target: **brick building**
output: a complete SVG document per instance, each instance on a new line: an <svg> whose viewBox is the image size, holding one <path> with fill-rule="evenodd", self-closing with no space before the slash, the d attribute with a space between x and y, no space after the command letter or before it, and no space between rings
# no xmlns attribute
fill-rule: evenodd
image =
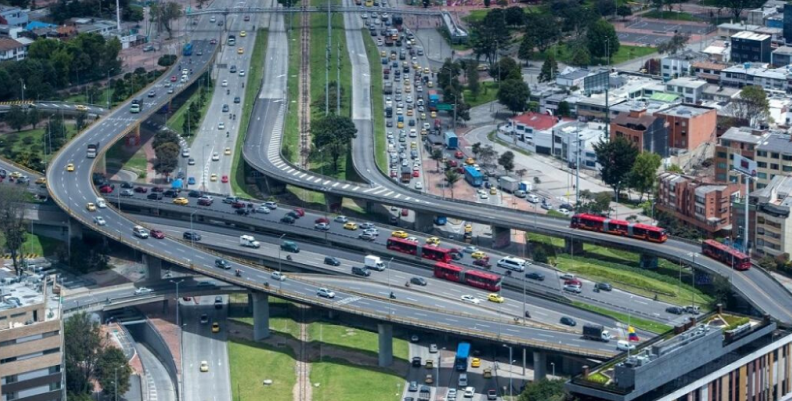
<svg viewBox="0 0 792 401"><path fill-rule="evenodd" d="M658 196L656 200L656 209L671 214L677 219L706 233L711 237L731 231L731 206L734 198L740 195L740 184L730 183L713 183L692 177L667 172L659 175L658 180Z"/></svg>
<svg viewBox="0 0 792 401"><path fill-rule="evenodd" d="M717 110L710 108L686 104L677 106L655 113L655 115L665 118L667 124L669 147L677 149L693 150L705 143L710 142L714 143L717 123Z"/></svg>
<svg viewBox="0 0 792 401"><path fill-rule="evenodd" d="M611 120L610 131L612 140L618 137L625 137L636 146L639 150L653 152L658 154L663 158L668 157L669 153L667 123L663 117L648 114L644 108L643 110L633 110L628 113L621 113Z"/></svg>

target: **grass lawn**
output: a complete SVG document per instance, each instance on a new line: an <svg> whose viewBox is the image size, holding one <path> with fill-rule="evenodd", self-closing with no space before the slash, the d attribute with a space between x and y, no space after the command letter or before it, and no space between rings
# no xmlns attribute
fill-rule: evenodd
<svg viewBox="0 0 792 401"><path fill-rule="evenodd" d="M379 51L373 39L364 32L363 36L366 49L367 57L370 62L371 84L372 88L371 93L372 99L373 129L375 149L375 156L378 168L386 175L388 172L387 161L384 114L380 111L384 110L382 92L383 85L382 64L376 61L379 60Z"/></svg>
<svg viewBox="0 0 792 401"><path fill-rule="evenodd" d="M378 353L378 333L365 330L323 321L318 321L309 324L309 339L313 342L321 342L325 344L334 345L345 348L356 349L373 353ZM409 356L408 343L406 340L395 337L393 339L393 353L395 358L399 358L407 361Z"/></svg>
<svg viewBox="0 0 792 401"><path fill-rule="evenodd" d="M656 52L656 48L641 46L633 46L621 44L618 52L611 57L610 62L613 65L651 54ZM561 44L552 46L544 52L534 54L534 60L544 60L546 54L554 54L558 62L569 64L572 54L566 44ZM591 65L606 64L607 60L592 59Z"/></svg>
<svg viewBox="0 0 792 401"><path fill-rule="evenodd" d="M135 171L139 173L147 171L147 161L145 151L141 148L130 157L124 150L124 141L119 141L110 148L105 156L108 164L112 165L115 164L121 164L123 160L121 168L132 171Z"/></svg>
<svg viewBox="0 0 792 401"><path fill-rule="evenodd" d="M480 82L479 96L473 96L470 90L464 88L463 97L468 104L472 107L491 102L496 100L498 89L498 83L493 81L487 81L483 82Z"/></svg>
<svg viewBox="0 0 792 401"><path fill-rule="evenodd" d="M295 162L299 160L299 153L298 149L299 143L300 125L298 105L299 95L299 67L301 62L300 45L300 28L301 20L300 15L296 14L291 16L292 20L291 24L293 28L287 31L288 43L288 61L287 78L288 106L284 121L282 140L282 146L284 157L291 162Z"/></svg>
<svg viewBox="0 0 792 401"><path fill-rule="evenodd" d="M38 128L5 134L3 136L3 143L10 147L10 152L22 156L22 154L29 153L31 158L39 158L45 161L52 155L45 157L44 150L45 152L46 128L46 119L38 124ZM65 123L69 139L73 138L76 133L75 123ZM5 157L10 157L8 149L0 148ZM24 165L24 160L11 160Z"/></svg>
<svg viewBox="0 0 792 401"><path fill-rule="evenodd" d="M298 310L295 304L275 297L269 297L270 314L269 325L271 331L297 338L299 337L299 328L297 322L293 319ZM231 301L235 304L247 304L247 294L231 294ZM253 326L253 319L249 314L246 316L240 316L232 317L232 319Z"/></svg>
<svg viewBox="0 0 792 401"><path fill-rule="evenodd" d="M404 379L386 370L380 368L355 366L343 360L325 358L322 362L312 363L310 377L311 382L314 386L313 391L313 400L320 400L369 401L375 399L379 401L397 401L401 399L402 389Z"/></svg>
<svg viewBox="0 0 792 401"><path fill-rule="evenodd" d="M491 10L497 8L493 2L490 9L481 9L471 10L468 16L461 18L466 22L470 24L475 23L482 21ZM533 9L536 9L536 7L532 7L524 7L523 10L526 14L531 13Z"/></svg>
<svg viewBox="0 0 792 401"><path fill-rule="evenodd" d="M622 313L617 312L604 308L582 302L573 301L573 305L583 309L609 316L625 324L629 324L636 328L658 334L661 334L673 328L672 326L641 318Z"/></svg>
<svg viewBox="0 0 792 401"><path fill-rule="evenodd" d="M30 233L25 233L25 241L22 246L22 252L26 254L29 253L35 254L41 256L49 256L54 255L56 250L63 242L58 240L47 237L35 235ZM0 241L5 245L5 239L0 236Z"/></svg>
<svg viewBox="0 0 792 401"><path fill-rule="evenodd" d="M652 10L648 12L641 15L642 17L647 18L651 18L669 20L692 21L698 21L700 20L689 13L685 12L667 11L668 10L660 11L656 10Z"/></svg>
<svg viewBox="0 0 792 401"><path fill-rule="evenodd" d="M289 348L277 348L261 343L256 343L240 340L229 340L228 345L230 376L233 400L293 401L293 389L296 379L294 371L295 360ZM265 386L261 383L267 379L273 380L273 385Z"/></svg>
<svg viewBox="0 0 792 401"><path fill-rule="evenodd" d="M112 88L103 88L101 92L101 96L97 98L92 99L88 99L85 93L76 94L68 97L64 99L65 102L69 102L81 104L93 104L102 107L107 107L107 98L112 98ZM115 102L111 102L111 106L115 105Z"/></svg>
<svg viewBox="0 0 792 401"><path fill-rule="evenodd" d="M190 103L199 101L200 95L200 89L198 87L190 97L168 120L166 124L168 128L182 135L190 145L195 138L195 134L188 136L186 134L182 129L187 110ZM200 110L201 120L196 127L200 127L207 113L206 112L210 105L214 90L214 86L212 84L208 89L205 96L206 101Z"/></svg>
<svg viewBox="0 0 792 401"><path fill-rule="evenodd" d="M246 191L244 163L242 161L242 151L254 104L260 88L259 82L263 79L264 60L267 45L268 31L262 29L257 32L256 38L251 57L251 62L248 73L248 85L245 86L243 107L240 119L240 128L235 147L231 171L231 179L232 193L238 196L243 196L249 198L256 198L251 194Z"/></svg>

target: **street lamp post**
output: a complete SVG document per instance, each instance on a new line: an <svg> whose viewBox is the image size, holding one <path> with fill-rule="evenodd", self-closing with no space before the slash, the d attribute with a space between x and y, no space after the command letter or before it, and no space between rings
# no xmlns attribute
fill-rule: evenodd
<svg viewBox="0 0 792 401"><path fill-rule="evenodd" d="M109 80L110 78L110 74L113 70L112 68L107 71L107 89L106 99L107 109L109 112L110 108L110 89L109 91L110 84Z"/></svg>
<svg viewBox="0 0 792 401"><path fill-rule="evenodd" d="M393 294L391 286L390 275L390 265L393 259L393 257L391 257L388 262L386 266L387 274L387 281L389 293L388 301L389 309L389 313L392 314L393 312L391 302L392 299L391 294Z"/></svg>
<svg viewBox="0 0 792 401"><path fill-rule="evenodd" d="M278 256L278 264L279 280L278 278L279 286L279 290L282 289L282 262L281 260L282 240L286 234L284 233L279 237Z"/></svg>
<svg viewBox="0 0 792 401"><path fill-rule="evenodd" d="M190 228L191 244L194 248L195 244L194 245L195 238L194 231L193 218L194 214L198 212L198 210L194 210L190 215Z"/></svg>
<svg viewBox="0 0 792 401"><path fill-rule="evenodd" d="M513 362L512 358L513 352L513 348L507 344L503 344L503 346L509 349L509 389L510 399L513 399L513 372L512 374Z"/></svg>
<svg viewBox="0 0 792 401"><path fill-rule="evenodd" d="M175 284L176 286L176 322L177 326L182 327L180 326L179 301L179 284L185 280L183 279L179 279L181 280L170 280L170 282Z"/></svg>
<svg viewBox="0 0 792 401"><path fill-rule="evenodd" d="M527 317L526 312L526 278L523 274L522 281L523 307L523 318ZM527 265L525 266L531 266L533 262L529 262L525 264Z"/></svg>
<svg viewBox="0 0 792 401"><path fill-rule="evenodd" d="M555 377L555 366L554 362L551 362L552 376Z"/></svg>

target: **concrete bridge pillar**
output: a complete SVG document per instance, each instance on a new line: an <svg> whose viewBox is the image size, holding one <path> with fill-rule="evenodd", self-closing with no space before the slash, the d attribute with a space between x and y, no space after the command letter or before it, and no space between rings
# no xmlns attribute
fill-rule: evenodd
<svg viewBox="0 0 792 401"><path fill-rule="evenodd" d="M492 247L495 249L500 249L505 248L511 245L511 229L506 227L501 227L493 225L491 226L492 236Z"/></svg>
<svg viewBox="0 0 792 401"><path fill-rule="evenodd" d="M565 249L565 253L575 256L576 255L581 255L584 251L584 246L582 241L571 239L573 238L565 238L564 241Z"/></svg>
<svg viewBox="0 0 792 401"><path fill-rule="evenodd" d="M333 194L325 192L325 196L326 210L332 213L337 213L341 210L343 201L343 197Z"/></svg>
<svg viewBox="0 0 792 401"><path fill-rule="evenodd" d="M414 230L427 233L431 232L434 228L434 216L429 213L415 211Z"/></svg>
<svg viewBox="0 0 792 401"><path fill-rule="evenodd" d="M161 269L162 271L162 260L153 256L144 253L143 258L143 262L146 266L146 280L150 281L159 280L162 278Z"/></svg>
<svg viewBox="0 0 792 401"><path fill-rule="evenodd" d="M286 190L286 184L282 182L276 180L265 176L260 177L256 178L255 184L261 192L266 194L271 195L283 194Z"/></svg>
<svg viewBox="0 0 792 401"><path fill-rule="evenodd" d="M545 353L541 351L533 351L533 356L534 381L540 380L546 377L546 366L547 362Z"/></svg>
<svg viewBox="0 0 792 401"><path fill-rule="evenodd" d="M640 257L640 267L646 269L657 269L658 267L658 257L653 255L641 254Z"/></svg>
<svg viewBox="0 0 792 401"><path fill-rule="evenodd" d="M82 240L83 236L83 224L73 218L69 218L68 227L68 235L70 239L72 238Z"/></svg>
<svg viewBox="0 0 792 401"><path fill-rule="evenodd" d="M379 339L378 358L378 365L381 367L387 367L393 364L393 350L392 344L393 328L391 324L379 323L378 326Z"/></svg>
<svg viewBox="0 0 792 401"><path fill-rule="evenodd" d="M252 299L253 307L253 313L254 327L253 340L258 341L266 338L270 336L269 324L269 309L268 294L260 292L251 292L250 295Z"/></svg>

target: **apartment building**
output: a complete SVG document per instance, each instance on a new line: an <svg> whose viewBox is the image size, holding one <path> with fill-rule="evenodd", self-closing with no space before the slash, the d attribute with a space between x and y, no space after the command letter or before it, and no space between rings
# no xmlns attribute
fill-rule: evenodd
<svg viewBox="0 0 792 401"><path fill-rule="evenodd" d="M735 63L755 62L764 63L769 63L771 54L771 35L747 31L742 31L731 36L731 61Z"/></svg>
<svg viewBox="0 0 792 401"><path fill-rule="evenodd" d="M611 140L621 137L625 137L642 151L654 152L664 158L669 156L668 135L667 124L664 118L648 114L645 109L640 110L634 110L629 113L620 114L611 120L610 129Z"/></svg>
<svg viewBox="0 0 792 401"><path fill-rule="evenodd" d="M29 10L19 8L14 6L0 5L0 25L7 25L11 27L20 27L24 28L28 24L29 20Z"/></svg>
<svg viewBox="0 0 792 401"><path fill-rule="evenodd" d="M768 185L751 193L749 201L755 209L755 216L752 216L753 226L751 230L753 246L752 250L755 255L774 257L781 254L792 252L792 219L790 219L790 209L792 205L792 176L775 176Z"/></svg>
<svg viewBox="0 0 792 401"><path fill-rule="evenodd" d="M731 127L718 139L718 143L715 148L715 155L714 159L715 169L715 178L716 182L730 182L735 183L742 182L741 176L737 173L732 171L732 162L734 154L738 154L746 158L753 160L757 160L757 149L760 143L769 135L766 131L753 129L748 127Z"/></svg>
<svg viewBox="0 0 792 401"><path fill-rule="evenodd" d="M0 37L0 61L18 61L23 60L26 56L26 46L22 43L12 38L6 37Z"/></svg>
<svg viewBox="0 0 792 401"><path fill-rule="evenodd" d="M785 176L792 175L792 142L789 135L776 133L770 133L763 138L761 142L757 145L756 152L757 169L756 188L759 189L766 187L777 175Z"/></svg>
<svg viewBox="0 0 792 401"><path fill-rule="evenodd" d="M731 231L731 206L735 197L739 197L740 191L740 185L735 183L717 183L709 182L705 179L665 172L658 176L658 196L656 200L656 208L673 216L680 221L704 232L710 237L720 236Z"/></svg>
<svg viewBox="0 0 792 401"><path fill-rule="evenodd" d="M686 104L674 106L665 110L657 112L655 115L662 117L667 121L669 146L676 149L693 150L705 143L715 141L715 137L717 121L717 110L711 108Z"/></svg>
<svg viewBox="0 0 792 401"><path fill-rule="evenodd" d="M24 401L57 401L65 399L65 389L63 359L63 331L59 298L49 293L54 280L48 277L30 276L19 277L6 275L0 278L0 394L3 400Z"/></svg>
<svg viewBox="0 0 792 401"><path fill-rule="evenodd" d="M552 128L557 124L557 118L551 115L543 114L533 112L529 112L509 119L509 122L499 127L499 135L508 142L513 143L530 151L543 154L552 154Z"/></svg>
<svg viewBox="0 0 792 401"><path fill-rule="evenodd" d="M671 81L667 82L666 87L667 92L677 94L682 98L684 103L696 103L702 100L703 89L707 82L693 77L683 77L679 78L673 79Z"/></svg>
<svg viewBox="0 0 792 401"><path fill-rule="evenodd" d="M786 66L792 63L792 47L787 46L783 46L774 50L771 54L771 65L778 67Z"/></svg>
<svg viewBox="0 0 792 401"><path fill-rule="evenodd" d="M728 67L727 65L710 61L697 61L690 64L693 71L693 75L712 84L716 84L720 83L721 73L722 70Z"/></svg>
<svg viewBox="0 0 792 401"><path fill-rule="evenodd" d="M553 156L558 158L567 162L570 167L574 167L579 159L581 169L597 170L598 168L594 146L605 138L604 124L600 123L587 123L575 121L563 121L552 127L553 141Z"/></svg>

